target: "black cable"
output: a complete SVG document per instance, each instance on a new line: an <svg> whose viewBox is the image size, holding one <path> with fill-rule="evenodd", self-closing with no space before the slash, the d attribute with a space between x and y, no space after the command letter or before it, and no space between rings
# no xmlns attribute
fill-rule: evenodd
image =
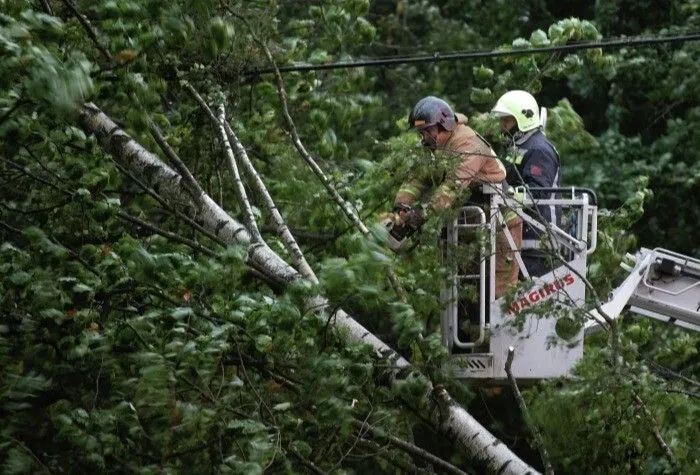
<svg viewBox="0 0 700 475"><path fill-rule="evenodd" d="M280 73L323 70L346 69L364 67L373 67L404 64L426 63L467 59L500 57L509 56L521 56L539 53L564 52L569 52L600 48L607 49L634 46L654 45L658 44L700 40L700 33L691 33L693 34L674 36L650 38L631 38L568 44L556 46L507 50L469 51L462 52L442 53L437 52L431 55L402 56L351 61L343 61L325 64L303 64L278 67ZM276 72L272 66L243 72L242 76L251 76Z"/></svg>

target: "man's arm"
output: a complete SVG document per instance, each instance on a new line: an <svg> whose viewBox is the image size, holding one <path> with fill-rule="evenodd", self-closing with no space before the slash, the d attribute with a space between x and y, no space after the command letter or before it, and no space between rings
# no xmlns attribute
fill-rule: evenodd
<svg viewBox="0 0 700 475"><path fill-rule="evenodd" d="M417 202L422 194L426 191L427 187L424 182L416 178L410 178L402 184L397 193L394 201L394 205L412 205Z"/></svg>
<svg viewBox="0 0 700 475"><path fill-rule="evenodd" d="M533 187L553 187L559 170L559 163L557 157L540 150L535 149L527 152L523 160L524 164L523 168L522 177L524 184Z"/></svg>

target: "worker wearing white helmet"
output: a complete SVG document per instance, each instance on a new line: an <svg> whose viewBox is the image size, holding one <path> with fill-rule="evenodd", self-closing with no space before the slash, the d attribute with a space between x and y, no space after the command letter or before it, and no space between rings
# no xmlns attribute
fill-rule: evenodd
<svg viewBox="0 0 700 475"><path fill-rule="evenodd" d="M528 186L533 199L553 197L551 192L537 191L536 188L545 188L560 187L560 162L558 153L553 145L544 135L540 121L540 111L536 100L530 93L520 90L512 90L501 96L491 111L500 121L501 130L512 140L512 148L504 161L507 171L507 181L512 186ZM550 271L553 267L542 248L541 232L525 224L523 235L524 247L522 251L523 260L531 276L541 276ZM561 207L540 204L536 217L553 224L560 222L561 216Z"/></svg>

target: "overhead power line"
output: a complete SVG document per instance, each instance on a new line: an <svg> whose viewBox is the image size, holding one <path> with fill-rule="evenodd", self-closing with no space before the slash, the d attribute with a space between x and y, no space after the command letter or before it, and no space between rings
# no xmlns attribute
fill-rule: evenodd
<svg viewBox="0 0 700 475"><path fill-rule="evenodd" d="M600 48L601 49L609 49L633 46L644 46L700 40L700 32L691 34L663 37L640 37L598 41L575 43L563 45L544 47L503 50L469 51L444 53L437 52L431 55L399 56L351 61L345 61L323 64L301 64L277 67L281 73L323 70L346 69L365 67L375 67L405 64L430 63L470 59L529 55L539 53L570 52ZM242 73L247 76L272 73L276 70L272 67L256 69Z"/></svg>

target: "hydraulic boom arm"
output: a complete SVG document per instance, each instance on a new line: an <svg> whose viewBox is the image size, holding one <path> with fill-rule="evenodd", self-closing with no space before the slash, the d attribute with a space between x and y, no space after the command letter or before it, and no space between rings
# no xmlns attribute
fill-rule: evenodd
<svg viewBox="0 0 700 475"><path fill-rule="evenodd" d="M700 261L671 251L659 248L652 250L643 248L633 257L636 261L634 267L624 266L630 275L614 290L609 301L600 307L602 311L596 310L589 313L592 318L586 325L586 333L600 329L601 325L606 325L606 319L616 319L625 307L637 314L677 325L684 328L700 332Z"/></svg>

